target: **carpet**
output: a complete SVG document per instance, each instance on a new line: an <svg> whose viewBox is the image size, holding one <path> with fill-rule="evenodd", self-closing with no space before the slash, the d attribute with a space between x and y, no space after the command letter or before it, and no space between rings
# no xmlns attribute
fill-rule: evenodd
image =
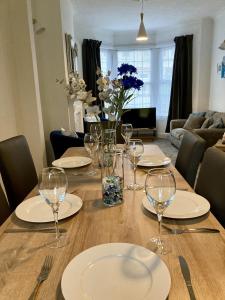
<svg viewBox="0 0 225 300"><path fill-rule="evenodd" d="M177 157L178 149L172 145L170 141L166 138L157 138L151 141L144 143L149 144L154 144L159 146L162 151L167 157L171 158L172 163L175 165L176 157Z"/></svg>

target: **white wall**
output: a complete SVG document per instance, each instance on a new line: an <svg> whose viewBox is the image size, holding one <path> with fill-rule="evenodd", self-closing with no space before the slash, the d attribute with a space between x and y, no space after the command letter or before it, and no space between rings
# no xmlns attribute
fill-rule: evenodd
<svg viewBox="0 0 225 300"><path fill-rule="evenodd" d="M39 172L45 162L45 147L44 143L42 122L40 104L40 99L38 91L38 82L35 58L35 52L32 33L32 23L30 5L29 0L23 0L19 1L13 0L4 0L0 2L0 42L1 46L0 55L0 101L1 105L0 132L0 139L2 140L18 134L24 134L28 141L37 171Z"/></svg>
<svg viewBox="0 0 225 300"><path fill-rule="evenodd" d="M215 110L225 112L225 78L221 79L220 74L217 74L217 64L222 62L223 56L225 56L225 51L223 50L218 49L218 48L224 39L225 41L225 11L222 12L222 13L215 18L214 28L213 47L212 51L211 72L211 76L210 97L209 108L213 110Z"/></svg>
<svg viewBox="0 0 225 300"><path fill-rule="evenodd" d="M13 56L12 38L11 34L10 17L10 9L8 0L2 0L0 3L0 60L0 117L0 141L11 137L17 135L16 118L14 103L16 100L16 87L17 85L15 73L15 68Z"/></svg>
<svg viewBox="0 0 225 300"><path fill-rule="evenodd" d="M60 129L62 127L68 129L67 99L64 86L56 83L56 79L65 79L66 77L64 41L64 33L62 27L61 5L59 4L66 4L65 0L61 3L60 0L32 0L32 10L33 18L37 19L37 24L36 28L40 27L44 27L45 31L35 35L35 40L37 56L38 70L43 117L45 138L47 149L47 155L49 164L53 159L52 149L50 144L49 135L52 130ZM62 11L65 12L63 5L62 6L63 10ZM63 23L66 27L69 25Z"/></svg>

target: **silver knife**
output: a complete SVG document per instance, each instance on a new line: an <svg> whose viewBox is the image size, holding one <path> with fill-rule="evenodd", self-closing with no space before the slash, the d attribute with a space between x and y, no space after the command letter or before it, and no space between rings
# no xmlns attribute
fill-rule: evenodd
<svg viewBox="0 0 225 300"><path fill-rule="evenodd" d="M17 233L28 232L32 232L49 233L53 233L55 232L55 228L43 228L39 229L31 228L13 228L15 229L11 228L13 229L7 229L3 232L6 233ZM63 228L59 228L59 232L62 233L66 232L67 230Z"/></svg>
<svg viewBox="0 0 225 300"><path fill-rule="evenodd" d="M193 287L192 286L190 273L188 265L186 261L183 256L179 256L178 258L179 258L180 265L183 276L189 293L190 299L191 300L196 300L194 293Z"/></svg>

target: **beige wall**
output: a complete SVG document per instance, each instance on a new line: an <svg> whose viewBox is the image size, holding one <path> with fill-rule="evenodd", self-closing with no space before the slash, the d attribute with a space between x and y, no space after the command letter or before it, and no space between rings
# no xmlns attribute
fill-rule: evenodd
<svg viewBox="0 0 225 300"><path fill-rule="evenodd" d="M45 31L35 35L35 40L37 56L38 72L40 87L41 100L42 106L44 126L45 138L47 149L48 162L50 163L53 159L52 151L49 139L49 135L52 130L63 128L68 128L67 101L64 86L56 84L56 79L62 79L66 77L64 39L64 33L62 27L62 21L61 8L60 4L66 5L65 0L61 2L60 0L31 0L33 17L37 20L37 25L45 28Z"/></svg>
<svg viewBox="0 0 225 300"><path fill-rule="evenodd" d="M0 3L0 66L0 140L4 140L17 134L16 118L16 114L14 104L16 100L16 88L17 84L16 80L14 59L13 55L12 38L11 32L10 13L9 0L2 0Z"/></svg>
<svg viewBox="0 0 225 300"><path fill-rule="evenodd" d="M0 120L0 139L2 140L18 134L24 134L28 141L37 171L39 172L45 162L45 146L44 142L40 102L38 81L35 58L35 52L33 40L32 23L30 4L29 0L2 0L0 3L0 11L1 15L0 20L1 24L0 29L0 41L1 47L0 66L0 72L2 79L0 82L0 93L1 113L2 117Z"/></svg>

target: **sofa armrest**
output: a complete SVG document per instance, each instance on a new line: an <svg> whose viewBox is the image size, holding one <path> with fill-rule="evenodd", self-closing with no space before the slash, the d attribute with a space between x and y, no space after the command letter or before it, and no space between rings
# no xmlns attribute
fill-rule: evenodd
<svg viewBox="0 0 225 300"><path fill-rule="evenodd" d="M215 128L207 129L209 128L203 129L199 128L201 129L194 129L193 131L201 137L206 140L207 144L207 148L208 147L215 145L218 140L221 139L225 131L225 128Z"/></svg>
<svg viewBox="0 0 225 300"><path fill-rule="evenodd" d="M170 131L176 128L183 128L184 125L186 121L186 119L174 119L170 121Z"/></svg>

